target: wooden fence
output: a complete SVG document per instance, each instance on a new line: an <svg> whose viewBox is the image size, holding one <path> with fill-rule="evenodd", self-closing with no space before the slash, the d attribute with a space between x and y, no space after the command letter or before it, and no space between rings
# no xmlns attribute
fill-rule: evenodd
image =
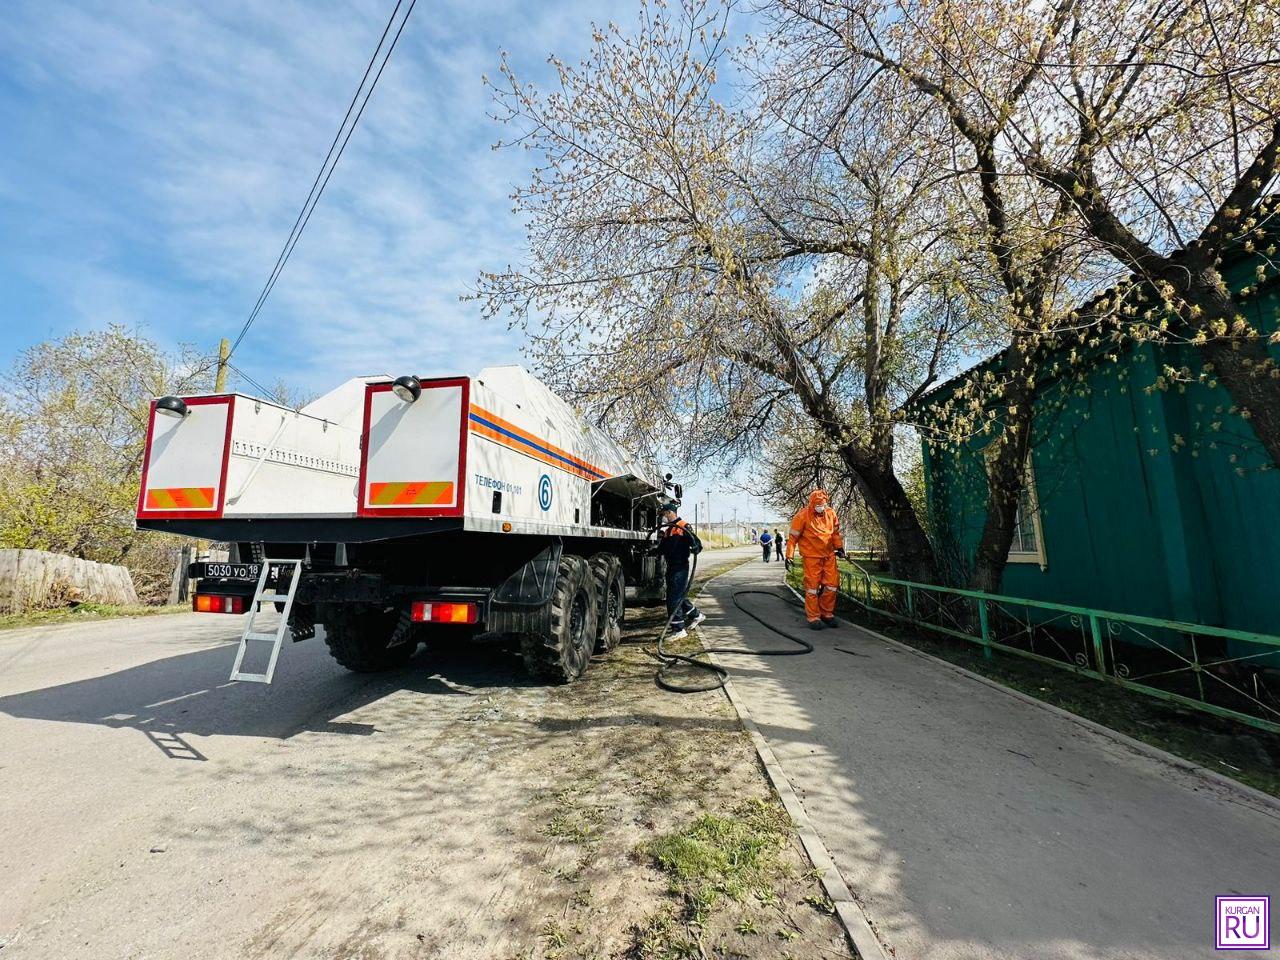
<svg viewBox="0 0 1280 960"><path fill-rule="evenodd" d="M0 549L0 613L14 613L77 602L93 601L102 603L137 605L139 600L129 571L124 566L104 564L38 550Z"/></svg>

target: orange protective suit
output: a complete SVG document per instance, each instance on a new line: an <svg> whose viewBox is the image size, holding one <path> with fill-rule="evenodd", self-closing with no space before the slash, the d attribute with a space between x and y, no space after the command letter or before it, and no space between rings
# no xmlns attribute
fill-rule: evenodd
<svg viewBox="0 0 1280 960"><path fill-rule="evenodd" d="M844 547L838 518L829 504L827 494L822 490L814 490L810 495L808 504L793 517L786 547L786 558L790 560L798 546L803 560L803 576L806 616L811 623L820 619L827 620L834 618L839 581L835 553ZM819 514L814 508L819 504L827 505L825 511Z"/></svg>

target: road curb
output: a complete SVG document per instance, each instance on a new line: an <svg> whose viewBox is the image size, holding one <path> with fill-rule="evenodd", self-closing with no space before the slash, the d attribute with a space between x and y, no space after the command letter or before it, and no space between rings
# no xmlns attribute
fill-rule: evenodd
<svg viewBox="0 0 1280 960"><path fill-rule="evenodd" d="M870 920L852 893L808 815L803 804L768 742L757 726L746 704L737 693L730 677L726 677L723 689L751 740L768 779L794 824L802 847L818 875L823 890L832 902L836 915L848 939L862 960L891 960L875 932ZM711 581L731 570L726 570L716 574L701 584L704 591ZM715 654L707 653L708 658L723 669L723 665Z"/></svg>
<svg viewBox="0 0 1280 960"><path fill-rule="evenodd" d="M1038 707L1124 746L1135 752L1161 762L1182 772L1204 779L1228 793L1236 795L1231 799L1261 808L1267 814L1280 818L1280 799L1222 774L1094 721L1010 687L939 657L933 655L858 623L850 622L852 626L872 637L903 651L940 665L1022 702Z"/></svg>

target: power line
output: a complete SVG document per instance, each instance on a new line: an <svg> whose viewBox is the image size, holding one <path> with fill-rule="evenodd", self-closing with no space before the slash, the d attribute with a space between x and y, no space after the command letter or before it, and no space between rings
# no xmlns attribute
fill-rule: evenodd
<svg viewBox="0 0 1280 960"><path fill-rule="evenodd" d="M403 2L398 0L380 38L308 194L273 268L252 310L233 343L228 358L235 352L259 314L293 252L340 159L354 131L414 9L417 0L411 0L367 90L365 86ZM360 104L352 120L352 112L359 100Z"/></svg>
<svg viewBox="0 0 1280 960"><path fill-rule="evenodd" d="M237 366L228 362L227 366L241 378L257 389L262 395L262 399L275 402L275 392L265 387L250 376L244 371Z"/></svg>

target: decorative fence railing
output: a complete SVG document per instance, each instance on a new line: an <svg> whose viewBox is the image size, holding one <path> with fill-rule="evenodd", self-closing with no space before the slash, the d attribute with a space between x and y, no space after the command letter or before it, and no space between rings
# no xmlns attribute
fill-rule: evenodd
<svg viewBox="0 0 1280 960"><path fill-rule="evenodd" d="M1269 731L1280 732L1280 637L899 580L870 573L857 567L842 571L842 591L852 600L876 613L978 644L989 658L993 650L1021 656L1214 715L1229 718Z"/></svg>

